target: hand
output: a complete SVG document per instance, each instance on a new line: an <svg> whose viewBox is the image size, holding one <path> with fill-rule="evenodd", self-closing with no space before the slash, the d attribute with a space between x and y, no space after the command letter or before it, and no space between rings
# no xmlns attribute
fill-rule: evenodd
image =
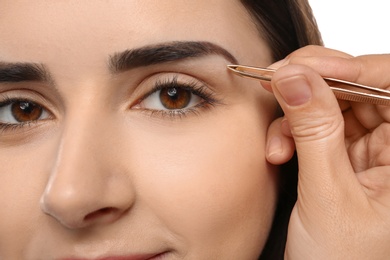
<svg viewBox="0 0 390 260"><path fill-rule="evenodd" d="M278 119L270 126L268 137L268 161L274 164L281 164L291 158L295 147L298 155L299 167L298 198L290 219L285 255L286 259L389 259L390 252L390 107L385 107L358 103L338 102L330 89L320 76L338 78L380 88L390 87L390 75L388 71L390 63L390 55L379 55L363 56L355 58L343 53L321 47L310 46L299 50L292 54L285 60L273 65L278 70L273 77L272 84L264 84L265 89L273 91L285 114L284 118Z"/></svg>

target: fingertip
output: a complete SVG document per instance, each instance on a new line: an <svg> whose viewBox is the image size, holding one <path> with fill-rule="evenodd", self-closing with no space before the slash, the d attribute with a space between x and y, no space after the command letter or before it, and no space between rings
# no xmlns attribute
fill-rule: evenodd
<svg viewBox="0 0 390 260"><path fill-rule="evenodd" d="M282 138L278 136L272 136L267 145L267 149L266 156L268 162L274 165L280 165L285 163L291 159L294 153L295 147L294 149L294 144L292 139L286 137Z"/></svg>
<svg viewBox="0 0 390 260"><path fill-rule="evenodd" d="M285 126L283 126L283 122L287 122L285 118L277 118L269 126L267 134L266 151L265 155L268 162L274 165L279 165L283 164L287 162L291 159L295 152L295 143L293 138L289 135L284 134L284 130Z"/></svg>
<svg viewBox="0 0 390 260"><path fill-rule="evenodd" d="M261 86L266 90L272 93L273 92L271 83L269 82L260 82Z"/></svg>

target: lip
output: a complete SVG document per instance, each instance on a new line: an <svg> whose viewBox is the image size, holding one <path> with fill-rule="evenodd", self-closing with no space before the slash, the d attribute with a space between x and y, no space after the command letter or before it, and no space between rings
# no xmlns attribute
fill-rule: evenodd
<svg viewBox="0 0 390 260"><path fill-rule="evenodd" d="M160 259L168 252L162 252L162 253L142 254L138 254L123 256L108 256L96 258L82 258L76 257L62 258L58 260L155 260Z"/></svg>

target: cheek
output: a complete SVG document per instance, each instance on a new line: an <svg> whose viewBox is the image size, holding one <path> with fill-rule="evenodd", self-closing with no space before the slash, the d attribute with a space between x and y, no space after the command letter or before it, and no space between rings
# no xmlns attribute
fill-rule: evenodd
<svg viewBox="0 0 390 260"><path fill-rule="evenodd" d="M181 242L180 247L195 259L255 259L261 250L272 222L276 198L277 177L275 171L267 165L264 154L266 130L271 118L258 116L269 114L264 106L247 106L237 104L230 107L172 122L147 120L142 116L142 123L132 122L131 130L124 126L125 133L119 134L120 144L110 151L104 159L121 164L125 162L137 197L136 206L141 225L147 225L144 219L155 219ZM0 259L10 259L9 254L21 251L42 230L47 230L47 218L40 209L39 201L55 161L55 154L58 144L54 139L50 142L43 141L24 146L0 149L0 168L2 176L0 186L2 193L0 200L3 209L0 219ZM55 235L50 231L51 236Z"/></svg>
<svg viewBox="0 0 390 260"><path fill-rule="evenodd" d="M264 154L266 130L269 122L268 118L259 119L259 113L257 109L249 110L247 106L218 113L210 118L196 118L186 125L174 130L174 127L159 132L147 131L142 133L148 142L138 146L138 150L140 157L137 161L143 163L138 166L136 171L148 173L135 180L137 184L139 197L169 229L198 252L205 252L215 251L220 255L222 247L231 248L232 252L239 250L242 258L242 248L251 247L247 252L259 251L266 239L273 216L276 197L277 176L275 172L266 162Z"/></svg>
<svg viewBox="0 0 390 260"><path fill-rule="evenodd" d="M22 252L28 242L33 236L34 230L39 229L42 222L42 215L40 210L39 201L48 176L47 166L42 166L47 162L42 162L41 158L47 158L47 149L43 146L40 145L32 147L20 147L4 148L0 149L0 172L1 176L0 189L1 190L0 203L2 209L0 216L0 259L14 259L16 254Z"/></svg>

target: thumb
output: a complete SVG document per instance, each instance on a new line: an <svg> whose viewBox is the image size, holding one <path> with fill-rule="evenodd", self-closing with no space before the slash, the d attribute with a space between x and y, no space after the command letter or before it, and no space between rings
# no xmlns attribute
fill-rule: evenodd
<svg viewBox="0 0 390 260"><path fill-rule="evenodd" d="M346 150L344 139L344 120L337 101L330 88L320 76L311 68L301 65L287 65L277 70L273 77L272 88L275 95L284 112L292 133L297 151L299 166L299 180L298 187L299 195L298 199L311 204L316 208L324 208L324 203L329 203L331 199L339 202L348 200L345 190L355 181L355 188L359 187Z"/></svg>

